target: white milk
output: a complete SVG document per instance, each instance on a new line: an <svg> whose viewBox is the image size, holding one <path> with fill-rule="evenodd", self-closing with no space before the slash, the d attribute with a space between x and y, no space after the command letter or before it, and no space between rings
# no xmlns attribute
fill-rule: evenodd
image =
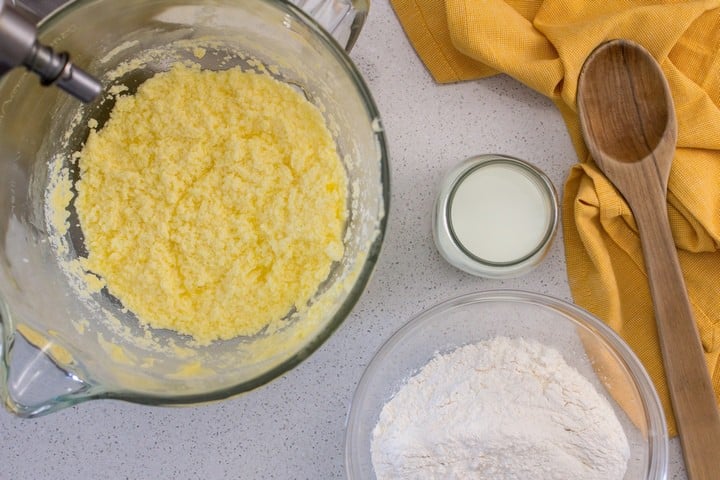
<svg viewBox="0 0 720 480"><path fill-rule="evenodd" d="M547 193L539 182L518 166L505 163L492 163L475 169L465 176L457 186L449 204L449 217L450 225L458 243L473 256L490 263L504 263L517 261L534 253L545 240L552 221L551 207L546 200Z"/></svg>

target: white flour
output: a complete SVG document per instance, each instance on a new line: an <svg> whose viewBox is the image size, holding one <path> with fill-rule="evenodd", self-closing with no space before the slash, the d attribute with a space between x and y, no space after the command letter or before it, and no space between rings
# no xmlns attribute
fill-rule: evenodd
<svg viewBox="0 0 720 480"><path fill-rule="evenodd" d="M373 434L371 449L373 465L378 479L557 479L610 480L623 478L630 453L627 438L611 406L580 373L566 363L559 352L534 341L501 337L462 347L448 354L436 356L416 375L411 378L383 408Z"/></svg>

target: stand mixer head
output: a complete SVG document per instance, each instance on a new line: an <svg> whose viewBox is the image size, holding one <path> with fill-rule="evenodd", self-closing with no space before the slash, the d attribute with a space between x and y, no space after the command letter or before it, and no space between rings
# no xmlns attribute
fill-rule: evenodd
<svg viewBox="0 0 720 480"><path fill-rule="evenodd" d="M14 7L5 0L0 0L0 77L8 71L18 66L24 66L30 71L38 75L43 86L55 85L83 102L90 102L101 92L102 86L98 80L86 72L71 63L68 54L64 52L57 53L51 48L38 42L36 29L34 23L24 16L20 10Z"/></svg>

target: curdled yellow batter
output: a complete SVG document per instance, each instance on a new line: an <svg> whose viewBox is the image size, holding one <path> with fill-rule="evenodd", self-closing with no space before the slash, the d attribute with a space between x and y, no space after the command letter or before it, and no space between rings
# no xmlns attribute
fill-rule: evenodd
<svg viewBox="0 0 720 480"><path fill-rule="evenodd" d="M200 343L258 333L268 324L285 316L294 307L302 310L344 251L342 238L346 217L346 175L330 134L319 111L298 92L266 75L244 72L237 68L215 72L176 64L171 71L159 74L142 84L135 95L119 98L105 127L91 133L80 155L76 206L88 253L83 266L103 279L109 291L146 324L190 335Z"/></svg>

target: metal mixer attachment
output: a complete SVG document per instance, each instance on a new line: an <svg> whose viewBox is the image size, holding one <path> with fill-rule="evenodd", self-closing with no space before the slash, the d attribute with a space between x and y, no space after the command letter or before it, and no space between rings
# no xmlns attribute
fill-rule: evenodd
<svg viewBox="0 0 720 480"><path fill-rule="evenodd" d="M40 43L37 39L36 29L34 23L24 16L21 11L12 6L5 0L0 0L0 77L13 68L22 65L39 76L43 86L55 85L84 102L90 102L101 92L102 86L98 80L86 72L72 64L69 59L69 55L65 52L57 53L51 48Z"/></svg>

